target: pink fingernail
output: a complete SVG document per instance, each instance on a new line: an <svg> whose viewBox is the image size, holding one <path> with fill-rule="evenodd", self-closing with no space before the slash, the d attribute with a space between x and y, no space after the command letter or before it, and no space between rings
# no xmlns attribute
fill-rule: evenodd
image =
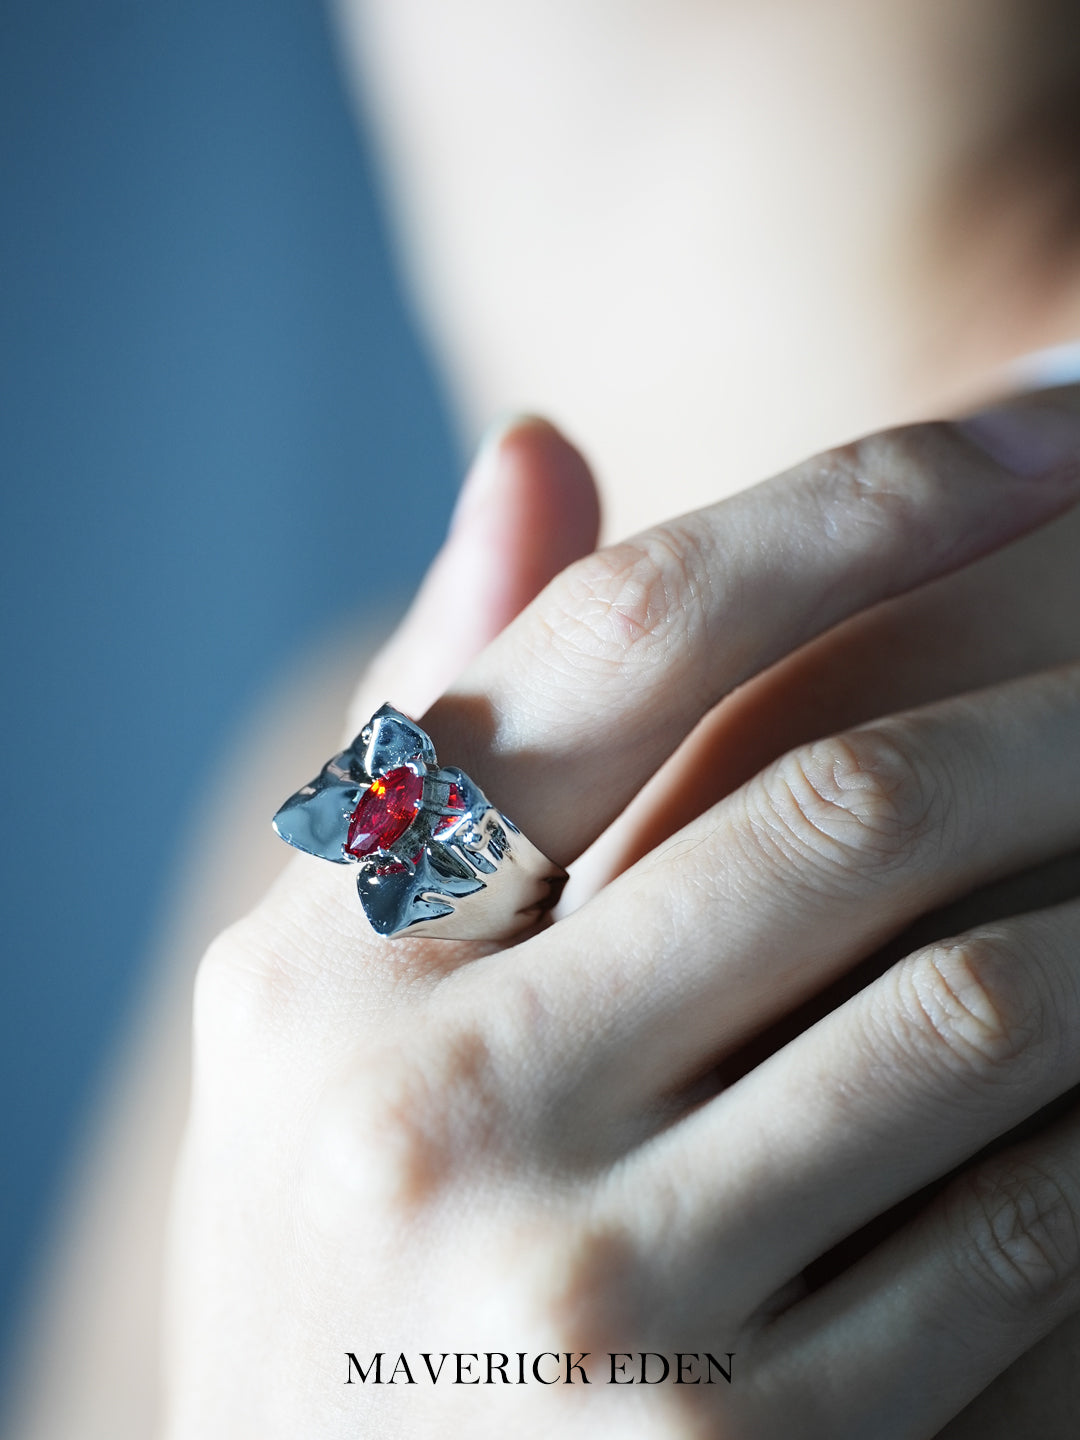
<svg viewBox="0 0 1080 1440"><path fill-rule="evenodd" d="M451 519L451 529L460 521L488 503L498 484L499 476L499 450L502 440L512 431L535 418L526 414L510 413L499 417L488 426L481 439L457 500Z"/></svg>
<svg viewBox="0 0 1080 1440"><path fill-rule="evenodd" d="M1026 397L1024 400L989 407L957 422L956 428L1003 467L1022 477L1031 478L1061 474L1075 468L1080 476L1080 414L1060 406L1049 405Z"/></svg>

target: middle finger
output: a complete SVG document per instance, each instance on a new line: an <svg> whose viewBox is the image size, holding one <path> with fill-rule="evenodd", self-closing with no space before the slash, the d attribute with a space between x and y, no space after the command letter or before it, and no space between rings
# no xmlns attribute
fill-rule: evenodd
<svg viewBox="0 0 1080 1440"><path fill-rule="evenodd" d="M986 883L1080 847L1080 813L1074 777L1080 776L1080 663L859 728L789 754L615 881L585 907L510 956L479 961L458 979L462 986L526 988L559 1085L585 1095L596 1113L625 1120L652 1108L927 912Z"/></svg>

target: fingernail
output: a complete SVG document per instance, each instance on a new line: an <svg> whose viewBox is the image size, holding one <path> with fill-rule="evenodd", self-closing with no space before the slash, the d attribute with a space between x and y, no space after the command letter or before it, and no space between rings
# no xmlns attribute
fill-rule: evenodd
<svg viewBox="0 0 1080 1440"><path fill-rule="evenodd" d="M1003 467L1022 477L1031 478L1058 473L1073 467L1080 469L1080 414L1060 406L1050 406L1026 399L1021 401L992 406L957 422L956 428Z"/></svg>
<svg viewBox="0 0 1080 1440"><path fill-rule="evenodd" d="M451 529L457 526L459 522L487 504L498 486L500 469L499 452L502 441L512 431L536 418L524 413L509 412L496 418L485 430L458 496L451 519Z"/></svg>

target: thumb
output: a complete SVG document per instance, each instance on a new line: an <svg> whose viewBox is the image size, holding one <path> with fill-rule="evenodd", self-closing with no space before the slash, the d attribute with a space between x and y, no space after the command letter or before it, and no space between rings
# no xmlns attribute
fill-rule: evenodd
<svg viewBox="0 0 1080 1440"><path fill-rule="evenodd" d="M590 468L577 449L545 420L527 415L498 423L485 435L463 486L446 541L433 562L406 616L364 675L349 713L356 728L385 700L413 715L422 715L477 654L566 566L595 548L599 526L599 501Z"/></svg>

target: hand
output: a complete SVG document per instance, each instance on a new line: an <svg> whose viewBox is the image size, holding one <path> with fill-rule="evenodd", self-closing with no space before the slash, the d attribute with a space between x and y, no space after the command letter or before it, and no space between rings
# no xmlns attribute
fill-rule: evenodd
<svg viewBox="0 0 1080 1440"><path fill-rule="evenodd" d="M929 1435L1079 1301L1080 1126L1074 1116L987 1161L976 1153L1080 1079L1074 1055L1080 993L1067 964L1080 924L1075 904L1014 918L908 956L748 1069L737 1058L746 1045L926 912L987 882L1067 852L1079 843L1080 669L1069 666L859 728L785 755L709 806L565 919L509 948L372 938L344 873L299 856L262 907L214 946L199 978L193 1119L177 1199L171 1437L572 1434L880 1437ZM948 426L883 436L571 566L489 646L423 720L444 759L462 765L553 859L569 863L633 802L636 844L671 830L671 805L691 805L693 745L667 758L723 697L848 617L969 561L1062 512L1080 493L1076 469L1017 477ZM346 1386L346 1354L517 1351L735 1352L732 1385L610 1387L604 1360L588 1386ZM576 551L590 548L588 482L549 430L532 426L502 442L542 491L557 471ZM961 1166L960 1176L907 1223L813 1290L805 1270L894 1206ZM458 595L433 581L396 654L414 655ZM441 571L468 574L463 531ZM744 1072L727 1090L716 1080L726 1063Z"/></svg>

